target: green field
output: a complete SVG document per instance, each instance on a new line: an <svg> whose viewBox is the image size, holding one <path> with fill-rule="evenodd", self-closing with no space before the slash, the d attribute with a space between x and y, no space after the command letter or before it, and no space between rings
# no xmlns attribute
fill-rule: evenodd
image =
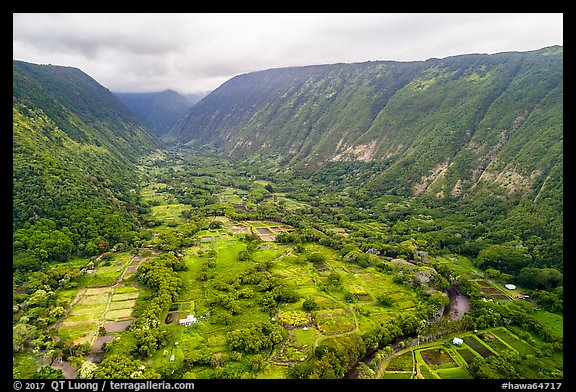
<svg viewBox="0 0 576 392"><path fill-rule="evenodd" d="M131 263L130 255L126 253L119 253L113 255L110 261L111 266L97 266L94 274L87 274L79 279L83 286L66 294L68 296L74 296L71 307L59 326L58 332L79 344L92 342L97 335L98 329L105 322L127 320L131 319L132 310L140 293L136 287L129 285L123 285L115 286L121 276L125 267ZM105 281L108 285L100 285Z"/></svg>
<svg viewBox="0 0 576 392"><path fill-rule="evenodd" d="M140 287L135 278L136 268L157 254L167 251L162 247L186 231L186 245L172 247L173 252L183 263L175 272L179 288L172 298L173 302L158 314L162 332L161 346L142 359L144 365L161 372L186 367L186 378L210 378L223 369L230 374L250 374L257 378L287 378L292 368L319 360L315 354L318 347L334 347L337 351L344 342L358 343L364 333L377 330L427 306L426 294L432 291L430 285L420 292L402 276L432 277L435 272L433 265L447 265L453 273L493 285L477 271L470 258L448 253L429 256L429 265L405 257L373 257L367 265L343 257L349 252L311 240L285 244L275 242L277 234L299 232L297 228L264 215L259 219L242 219L243 212L230 208L260 191L267 182L261 181L248 192L233 186L217 187L215 212L200 218L188 214L188 223L181 215L191 207L177 201L172 193L163 192L170 186L162 182L150 182L142 191L143 200L151 204L149 216L153 228L140 246L145 248L108 253L97 259L76 259L72 262L79 267L94 261L95 270L76 279L77 287L59 293L71 305L58 328L61 335L78 343L98 343L119 337L151 299L149 288ZM518 337L517 325L458 334L465 342L460 348L450 344L450 336L407 348L407 339L395 354L371 364L375 379L470 379L469 365L477 358L482 359L508 352L533 355L539 352L534 344ZM252 328L256 325L278 325L282 331L282 341L264 350L231 351L229 338L237 331ZM360 232L381 240L393 231L387 224L369 219L364 217L341 227L325 222L319 225L329 237L347 240ZM303 212L315 207L280 195L263 197L260 203L270 209L281 206L287 210ZM560 316L537 310L535 317L561 337ZM178 322L191 314L197 320L186 327ZM208 185L214 177L194 177L198 184ZM402 242L410 252L418 249L412 239ZM106 330L106 336L100 336L102 325ZM320 231L315 229L310 232L318 236ZM249 204L248 209L259 208Z"/></svg>
<svg viewBox="0 0 576 392"><path fill-rule="evenodd" d="M519 338L508 329L504 327L498 327L476 332L466 332L456 336L464 339L464 343L459 347L450 343L451 338L445 338L441 340L429 342L401 350L386 361L382 366L380 378L394 378L398 371L408 371L412 369L412 358L416 358L416 366L418 370L415 378L432 379L436 378L447 379L468 379L473 378L467 367L477 358L488 357L492 355L501 355L506 352L512 350L521 355L534 354L537 350L524 340Z"/></svg>

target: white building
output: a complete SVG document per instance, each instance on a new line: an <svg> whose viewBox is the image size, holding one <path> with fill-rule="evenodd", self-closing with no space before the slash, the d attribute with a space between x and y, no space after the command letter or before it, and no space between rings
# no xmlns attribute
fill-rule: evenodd
<svg viewBox="0 0 576 392"><path fill-rule="evenodd" d="M510 290L512 290L516 289L516 286L512 284L505 284L504 287Z"/></svg>
<svg viewBox="0 0 576 392"><path fill-rule="evenodd" d="M192 324L197 322L197 318L193 315L188 315L187 318L183 319L180 319L179 322L180 325L188 326Z"/></svg>
<svg viewBox="0 0 576 392"><path fill-rule="evenodd" d="M459 346L461 346L463 342L463 339L455 337L454 337L452 341L452 344Z"/></svg>

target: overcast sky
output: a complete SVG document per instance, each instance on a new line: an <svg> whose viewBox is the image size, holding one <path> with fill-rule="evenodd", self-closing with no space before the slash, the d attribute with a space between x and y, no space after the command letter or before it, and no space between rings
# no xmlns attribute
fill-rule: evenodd
<svg viewBox="0 0 576 392"><path fill-rule="evenodd" d="M147 14L92 14L88 13L44 14L13 14L13 58L34 63L73 66L81 69L113 92L146 92L172 89L182 93L211 91L235 75L272 68L318 64L361 62L373 60L413 61L472 53L491 53L534 50L553 45L563 45L563 13L503 13L427 14L359 13L344 14L320 13L227 14L223 13L204 14L200 13L186 14L153 13Z"/></svg>

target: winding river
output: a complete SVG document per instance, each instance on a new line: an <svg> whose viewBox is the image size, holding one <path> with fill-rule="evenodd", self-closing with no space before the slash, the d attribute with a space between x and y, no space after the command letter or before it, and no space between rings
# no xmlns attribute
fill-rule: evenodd
<svg viewBox="0 0 576 392"><path fill-rule="evenodd" d="M437 321L443 318L449 318L453 320L456 320L464 316L464 315L470 308L470 303L469 298L461 293L456 285L451 285L449 289L446 293L449 297L450 301L449 304L439 311L439 316L433 321ZM399 343L409 338L413 338L413 345L417 344L417 336L413 334L411 335L405 335L395 338L390 345L394 351L387 356L391 356L401 349L402 349ZM378 350L374 350L365 355L359 362L361 361L368 365L374 360L375 355ZM353 379L357 377L358 373L355 367L348 371L344 377L346 379Z"/></svg>

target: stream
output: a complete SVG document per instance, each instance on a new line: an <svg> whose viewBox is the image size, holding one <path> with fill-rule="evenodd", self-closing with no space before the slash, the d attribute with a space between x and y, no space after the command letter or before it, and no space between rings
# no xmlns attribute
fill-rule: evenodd
<svg viewBox="0 0 576 392"><path fill-rule="evenodd" d="M452 319L456 320L461 318L470 308L470 303L469 298L465 296L460 293L458 287L455 285L451 285L447 293L449 297L450 301L448 305L444 308L443 312L442 317L446 317L450 316ZM450 313L454 313L451 316Z"/></svg>
<svg viewBox="0 0 576 392"><path fill-rule="evenodd" d="M439 311L439 316L432 321L435 322L442 318L450 317L453 321L461 318L470 308L470 303L469 298L462 294L460 292L456 285L451 285L449 289L446 293L450 300L449 304ZM412 345L416 345L418 341L416 334L406 335L397 337L389 344L393 350L387 357L391 356L401 349L400 343L408 338L413 338ZM367 366L372 362L378 349L368 353L361 359L357 362L364 362ZM356 379L358 372L355 367L348 371L344 377L346 379Z"/></svg>

